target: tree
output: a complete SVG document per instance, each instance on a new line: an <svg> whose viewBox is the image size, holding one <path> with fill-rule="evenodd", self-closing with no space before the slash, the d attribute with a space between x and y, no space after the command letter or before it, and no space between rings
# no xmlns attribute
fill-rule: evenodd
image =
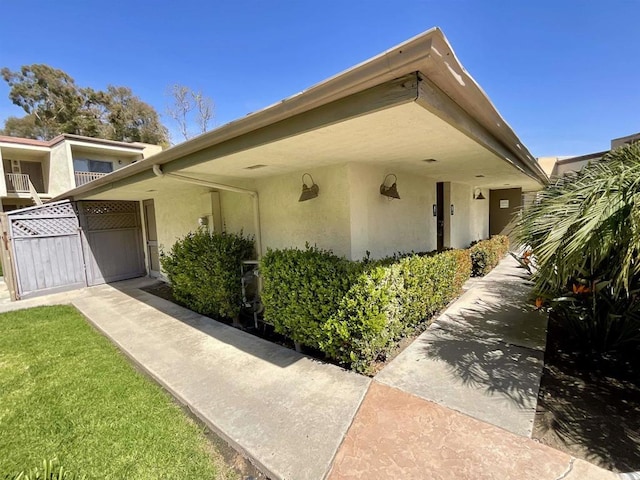
<svg viewBox="0 0 640 480"><path fill-rule="evenodd" d="M553 313L569 324L580 341L585 341L592 350L610 351L631 345L637 349L640 344L640 142L619 148L606 154L601 162L589 165L579 172L563 178L538 193L536 202L525 210L512 231L517 243L531 248L536 263L535 288L539 296L549 298Z"/></svg>
<svg viewBox="0 0 640 480"><path fill-rule="evenodd" d="M153 107L134 96L130 88L126 87L118 87L109 85L106 93L102 92L102 104L106 109L106 115L110 129L109 138L129 142L141 142L157 144L167 144L168 131L161 123L158 114Z"/></svg>
<svg viewBox="0 0 640 480"><path fill-rule="evenodd" d="M79 87L69 75L47 65L35 64L21 67L16 73L4 67L0 73L10 87L9 96L13 103L23 108L27 115L22 118L11 117L5 121L4 133L39 139L50 139L62 133L68 133L123 141L152 143L166 145L168 137L167 129L161 124L158 114L154 108L133 94L130 88L126 87L109 86L106 91L95 90L89 87Z"/></svg>
<svg viewBox="0 0 640 480"><path fill-rule="evenodd" d="M21 118L12 116L7 118L5 121L4 129L0 131L2 134L10 136L27 138L42 139L46 138L44 130L36 124L36 117L32 113Z"/></svg>
<svg viewBox="0 0 640 480"><path fill-rule="evenodd" d="M197 126L198 134L204 133L209 130L209 126L214 114L214 104L212 99L206 96L200 91L195 91L189 87L183 85L175 84L169 89L169 96L173 98L173 103L167 107L167 113L178 125L178 129L186 141L193 136L190 126L195 123Z"/></svg>
<svg viewBox="0 0 640 480"><path fill-rule="evenodd" d="M42 64L35 64L28 66L24 66L17 72L13 72L6 68L0 69L0 74L10 87L9 97L14 104L23 108L27 115L32 115L34 124L41 130L37 133L47 140L59 133L75 129L75 124L84 102L82 90L77 86L72 78L64 72Z"/></svg>

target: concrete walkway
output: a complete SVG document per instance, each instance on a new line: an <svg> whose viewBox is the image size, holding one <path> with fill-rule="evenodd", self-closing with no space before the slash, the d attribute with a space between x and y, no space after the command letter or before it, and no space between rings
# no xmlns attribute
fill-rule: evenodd
<svg viewBox="0 0 640 480"><path fill-rule="evenodd" d="M100 330L207 424L210 428L248 458L273 479L324 479L337 450L367 390L370 379L312 359L192 312L155 296L120 283L116 287L105 285L89 289L89 294L73 299L73 304Z"/></svg>
<svg viewBox="0 0 640 480"><path fill-rule="evenodd" d="M601 480L618 478L614 474L528 439L539 379L544 341L544 318L524 305L528 287L509 258L484 279L470 283L471 288L440 317L434 325L383 370L374 380L322 363L207 318L140 290L150 279L138 279L9 304L0 304L0 312L39 305L70 302L137 364L184 403L214 431L273 479L330 480L347 479L386 480L391 478L448 480L475 479Z"/></svg>
<svg viewBox="0 0 640 480"><path fill-rule="evenodd" d="M517 268L517 262L509 256L484 278L471 280L473 286L456 301L415 341L376 376L377 381L466 414L519 435L531 436L542 370L546 335L547 316L535 310L528 298L531 288L522 269Z"/></svg>

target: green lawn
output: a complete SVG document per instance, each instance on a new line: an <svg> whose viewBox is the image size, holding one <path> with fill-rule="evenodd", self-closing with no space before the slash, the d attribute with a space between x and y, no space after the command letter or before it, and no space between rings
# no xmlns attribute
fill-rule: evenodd
<svg viewBox="0 0 640 480"><path fill-rule="evenodd" d="M65 469L86 474L89 478L112 479L209 479L234 478L220 455L205 438L201 428L188 418L160 387L133 369L126 358L105 338L92 329L81 314L71 307L56 305L0 314L0 478L42 464L42 460L56 457Z"/></svg>

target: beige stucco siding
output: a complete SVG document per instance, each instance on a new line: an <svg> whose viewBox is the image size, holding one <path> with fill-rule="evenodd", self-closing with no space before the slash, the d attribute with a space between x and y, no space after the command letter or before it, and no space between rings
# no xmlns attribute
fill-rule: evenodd
<svg viewBox="0 0 640 480"><path fill-rule="evenodd" d="M471 212L472 189L469 185L454 183L452 181L451 186L450 202L454 209L453 214L450 219L450 242L449 246L452 248L464 248L468 246L471 241L471 223L472 219ZM452 212L450 205L447 213L446 209L444 214Z"/></svg>
<svg viewBox="0 0 640 480"><path fill-rule="evenodd" d="M373 258L381 258L398 252L429 251L436 249L436 221L432 207L436 202L436 179L396 171L398 189L401 199L392 200L379 194L379 187L388 171L380 166L358 163L345 164L308 170L321 190L317 198L304 202L298 201L301 191L303 171L232 184L239 187L258 191L263 253L269 248L279 249L293 247L302 248L308 243L352 259L362 259L368 250ZM211 226L215 224L211 188L186 185L151 194L155 202L159 244L167 251L177 239L198 228L198 218L207 217ZM454 215L450 217L450 248L465 248L474 240L488 237L489 200L473 200L473 188L465 184L450 183L450 198L445 209L447 215L450 211L450 203L454 205ZM253 202L249 195L224 191L219 191L221 222L225 231L255 236Z"/></svg>
<svg viewBox="0 0 640 480"><path fill-rule="evenodd" d="M161 250L168 251L176 240L195 230L199 227L198 218L211 215L211 208L210 195L208 189L189 185L185 185L185 187L174 189L169 193L156 194L155 192L149 194L154 201L158 238L158 242Z"/></svg>
<svg viewBox="0 0 640 480"><path fill-rule="evenodd" d="M489 199L490 193L488 189L482 189L475 192L476 193L481 192L485 198L484 200L477 200L473 199L473 194L470 203L469 242L489 238L489 210L490 212Z"/></svg>
<svg viewBox="0 0 640 480"><path fill-rule="evenodd" d="M391 199L380 194L380 187L388 171L382 167L365 164L349 164L349 178L351 186L350 205L351 229L351 258L360 259L370 250L372 258L381 258L397 252L420 251L429 251L436 248L436 219L432 214L432 206L436 200L435 187L437 182L431 178L398 172L393 172L397 177L397 187L401 199ZM393 180L392 176L386 182L390 185Z"/></svg>
<svg viewBox="0 0 640 480"><path fill-rule="evenodd" d="M256 235L254 224L253 201L250 195L226 191L220 191L220 204L222 215L222 227L225 232L238 233L243 232L244 235ZM236 182L234 185L249 189L255 189L255 184L247 182L241 185ZM263 201L260 204L262 208Z"/></svg>
<svg viewBox="0 0 640 480"><path fill-rule="evenodd" d="M3 170L4 175L1 175L0 182L0 196L6 196L7 194L6 177L6 173L11 173L9 172L4 172L4 167ZM1 148L0 150L0 166L3 166L3 160ZM0 204L0 209L2 208L1 205L1 201Z"/></svg>
<svg viewBox="0 0 640 480"><path fill-rule="evenodd" d="M49 170L48 174L49 184L48 193L52 196L59 195L72 188L75 187L75 182L70 148L67 142L62 142L52 147L50 155Z"/></svg>
<svg viewBox="0 0 640 480"><path fill-rule="evenodd" d="M270 248L304 247L307 242L320 248L333 250L337 255L350 256L351 244L349 222L349 183L348 169L346 164L322 168L312 168L308 170L320 190L317 198L302 202L298 201L301 193L303 172L294 173L256 180L256 186L259 191L263 249ZM223 201L223 213L225 219L229 218L227 203ZM311 184L307 176L307 184Z"/></svg>

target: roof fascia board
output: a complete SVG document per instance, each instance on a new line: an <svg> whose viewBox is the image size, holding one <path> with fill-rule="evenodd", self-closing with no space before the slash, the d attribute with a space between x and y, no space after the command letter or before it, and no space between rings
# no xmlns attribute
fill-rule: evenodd
<svg viewBox="0 0 640 480"><path fill-rule="evenodd" d="M499 157L538 182L545 182L546 177L537 176L537 170L532 169L520 159L516 157L500 142L478 122L428 79L420 75L418 104L455 128L486 149L491 151Z"/></svg>
<svg viewBox="0 0 640 480"><path fill-rule="evenodd" d="M50 147L31 145L18 143L6 142L0 142L0 148L7 148L34 151L46 153L51 151Z"/></svg>
<svg viewBox="0 0 640 480"><path fill-rule="evenodd" d="M282 101L186 141L113 173L123 177L150 168L154 165L163 165L207 148L299 114L365 89L419 70L420 65L431 55L432 35L443 35L438 28L433 28L373 58L359 64ZM98 179L92 187L97 187L105 179Z"/></svg>
<svg viewBox="0 0 640 480"><path fill-rule="evenodd" d="M240 136L200 151L195 154L184 157L167 164L162 168L166 173L178 171L201 163L260 146L339 123L381 110L395 106L415 101L418 96L418 81L417 74L413 73L345 98L321 106L315 109L264 127L254 132L249 136Z"/></svg>
<svg viewBox="0 0 640 480"><path fill-rule="evenodd" d="M92 149L98 149L103 151L118 152L139 155L143 149L143 147L135 146L130 146L112 145L95 142L82 141L73 139L75 140L68 140L67 143L72 147Z"/></svg>
<svg viewBox="0 0 640 480"><path fill-rule="evenodd" d="M522 144L512 129L500 114L488 96L476 81L464 68L444 35L440 31L440 35L434 36L431 56L420 71L434 84L486 129L491 134L502 143L507 150L511 152L510 158L517 157L521 164L527 165L527 170L534 172L536 179L544 184L548 183L548 178L528 149Z"/></svg>
<svg viewBox="0 0 640 480"><path fill-rule="evenodd" d="M545 184L548 180L544 172L497 111L487 96L475 81L462 67L441 30L436 27L351 68L278 103L205 133L95 181L67 193L74 194L86 191L159 165L170 170L184 168L183 159L188 158L195 163L211 160L210 156L202 153L236 138L313 110L385 82L420 70L450 98L503 144L505 149L512 154L506 158L516 157L534 173L538 181ZM173 161L178 161L179 167L168 166Z"/></svg>
<svg viewBox="0 0 640 480"><path fill-rule="evenodd" d="M163 165L164 173L176 172L195 165L256 147L341 122L395 106L415 101L418 96L418 76L416 72L368 89L364 91L319 107L313 110L263 127L246 136L236 136L228 140L200 150ZM121 175L126 170L132 171L141 161L118 170L89 184L82 185L58 197L77 196L99 187L98 182L121 186L119 179L125 179L130 175Z"/></svg>
<svg viewBox="0 0 640 480"><path fill-rule="evenodd" d="M597 152L580 156L565 158L557 161L556 164L560 165L567 164L594 159L598 159L609 153L608 149L607 151Z"/></svg>

